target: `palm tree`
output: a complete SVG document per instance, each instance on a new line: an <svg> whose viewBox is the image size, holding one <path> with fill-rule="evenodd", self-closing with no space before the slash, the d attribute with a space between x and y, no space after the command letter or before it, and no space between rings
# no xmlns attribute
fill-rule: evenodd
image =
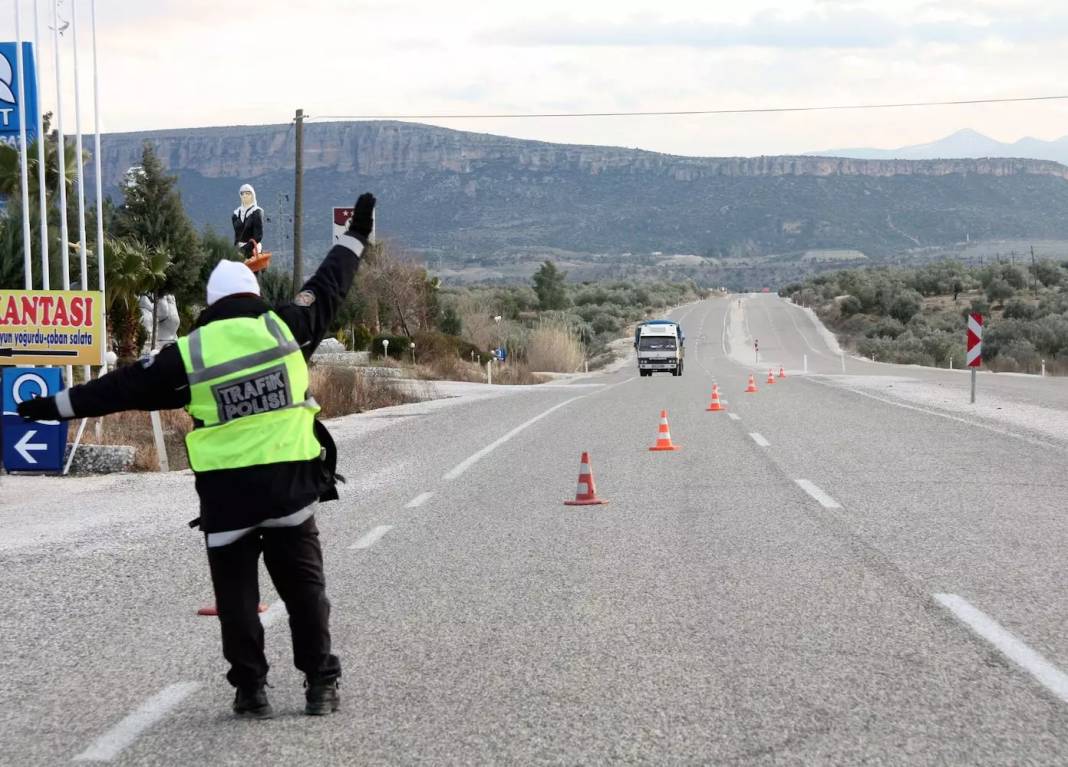
<svg viewBox="0 0 1068 767"><path fill-rule="evenodd" d="M139 297L148 294L154 297L160 286L165 282L171 262L170 252L162 248L149 248L142 241L110 238L105 245L105 271L107 290L105 305L109 318L117 356L124 361L136 357L139 347L137 340L140 326Z"/></svg>

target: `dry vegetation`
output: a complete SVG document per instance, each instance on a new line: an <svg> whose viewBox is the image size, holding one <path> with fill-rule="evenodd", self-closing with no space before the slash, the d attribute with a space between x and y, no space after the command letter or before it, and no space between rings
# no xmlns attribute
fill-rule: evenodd
<svg viewBox="0 0 1068 767"><path fill-rule="evenodd" d="M535 370L551 372L573 373L581 370L585 357L582 344L568 325L562 322L550 321L543 321L531 332L526 351L528 364Z"/></svg>

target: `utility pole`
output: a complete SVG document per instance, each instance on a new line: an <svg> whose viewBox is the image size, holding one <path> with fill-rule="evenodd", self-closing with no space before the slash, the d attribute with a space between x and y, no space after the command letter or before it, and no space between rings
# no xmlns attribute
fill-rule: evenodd
<svg viewBox="0 0 1068 767"><path fill-rule="evenodd" d="M295 178L294 201L293 242L293 293L299 292L303 284L302 263L302 234L303 200L303 127L304 116L303 109L297 109L295 116Z"/></svg>

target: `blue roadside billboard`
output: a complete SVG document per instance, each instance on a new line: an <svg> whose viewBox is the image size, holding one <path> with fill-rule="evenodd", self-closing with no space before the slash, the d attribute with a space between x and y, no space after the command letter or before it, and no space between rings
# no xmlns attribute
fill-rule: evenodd
<svg viewBox="0 0 1068 767"><path fill-rule="evenodd" d="M0 138L11 139L18 137L20 128L18 97L19 93L17 43L13 42L0 42ZM25 117L27 140L32 140L36 134L38 102L34 56L32 44L25 41L22 45L24 74L23 80Z"/></svg>

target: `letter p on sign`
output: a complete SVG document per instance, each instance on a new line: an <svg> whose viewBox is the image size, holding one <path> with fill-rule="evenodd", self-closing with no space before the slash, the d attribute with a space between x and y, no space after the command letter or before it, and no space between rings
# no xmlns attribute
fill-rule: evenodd
<svg viewBox="0 0 1068 767"><path fill-rule="evenodd" d="M981 363L982 343L983 319L982 314L974 313L968 315L967 332L967 347L966 364L970 367L979 367Z"/></svg>

